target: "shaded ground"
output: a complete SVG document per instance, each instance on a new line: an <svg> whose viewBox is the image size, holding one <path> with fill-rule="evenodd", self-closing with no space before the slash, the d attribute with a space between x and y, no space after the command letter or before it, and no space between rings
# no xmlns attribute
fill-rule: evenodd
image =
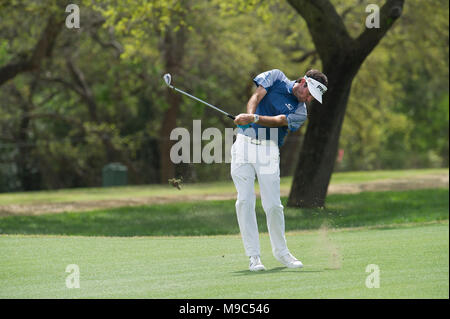
<svg viewBox="0 0 450 319"><path fill-rule="evenodd" d="M223 200L236 198L236 193L233 192L209 195L183 195L181 190L180 192L168 194L167 196L153 196L125 198L114 200L81 201L77 202L50 203L18 204L0 205L0 216L17 215L38 215L48 213L52 213L88 211L99 209L111 208L129 206L133 206L181 202L211 200ZM336 184L330 184L328 191L329 194L335 194L356 193L370 191L405 190L449 187L449 174L428 174L418 176L399 179L389 179L360 183ZM282 196L286 196L290 193L288 188L282 188L281 193Z"/></svg>

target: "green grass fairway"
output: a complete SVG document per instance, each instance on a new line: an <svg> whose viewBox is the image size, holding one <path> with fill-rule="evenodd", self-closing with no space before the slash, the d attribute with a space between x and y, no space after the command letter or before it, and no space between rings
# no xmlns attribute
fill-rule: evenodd
<svg viewBox="0 0 450 319"><path fill-rule="evenodd" d="M247 259L244 255L241 240L238 235L194 237L74 237L6 235L0 236L0 298L276 298L449 298L449 226L448 221L428 225L381 229L360 229L331 231L319 230L286 233L290 250L306 265L301 271L284 268L272 257L268 234L261 234L262 259L268 271L253 274L248 271ZM68 264L77 264L80 269L80 289L67 289L65 282L68 275L65 271ZM380 288L367 288L365 284L367 276L366 267L370 264L377 264L380 270Z"/></svg>
<svg viewBox="0 0 450 319"><path fill-rule="evenodd" d="M301 270L284 268L272 256L265 215L258 198L256 206L257 218L261 235L262 260L268 270L260 273L250 273L240 236L235 213L235 200L217 200L182 202L53 214L0 216L0 298L119 298L222 299L381 298L449 298L449 188L334 194L327 196L326 209L312 209L284 208L288 245L292 253L304 262L305 267ZM72 190L0 195L0 203L19 202L23 199L25 203L116 198L122 196L147 196L167 192L167 186L146 187ZM378 179L404 177L413 172L389 172L366 174L356 172L337 176L336 183ZM218 183L194 185L187 192L202 194L232 190L232 183ZM66 266L76 264L80 269L80 288L66 288ZM380 288L366 288L367 265L378 265L380 272Z"/></svg>

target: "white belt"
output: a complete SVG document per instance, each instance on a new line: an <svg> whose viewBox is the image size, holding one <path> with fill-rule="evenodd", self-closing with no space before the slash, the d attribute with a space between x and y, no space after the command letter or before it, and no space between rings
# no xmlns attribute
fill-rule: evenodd
<svg viewBox="0 0 450 319"><path fill-rule="evenodd" d="M238 133L237 136L238 138L242 138L246 140L246 141L256 145L273 146L278 146L278 144L274 141L270 139L262 139L264 140L257 139Z"/></svg>

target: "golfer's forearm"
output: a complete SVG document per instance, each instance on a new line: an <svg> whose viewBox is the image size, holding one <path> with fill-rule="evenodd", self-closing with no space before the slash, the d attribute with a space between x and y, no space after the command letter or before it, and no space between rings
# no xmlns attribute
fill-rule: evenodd
<svg viewBox="0 0 450 319"><path fill-rule="evenodd" d="M250 114L254 114L260 101L263 99L267 92L265 88L260 85L261 86L258 86L254 94L252 95L247 104L247 113Z"/></svg>
<svg viewBox="0 0 450 319"><path fill-rule="evenodd" d="M247 104L247 113L250 114L254 114L256 110L258 103L259 103L258 98L256 94L255 94L253 95L252 95Z"/></svg>
<svg viewBox="0 0 450 319"><path fill-rule="evenodd" d="M287 120L285 115L280 115L276 116L259 116L259 119L258 124L262 126L269 127L277 127L288 126Z"/></svg>

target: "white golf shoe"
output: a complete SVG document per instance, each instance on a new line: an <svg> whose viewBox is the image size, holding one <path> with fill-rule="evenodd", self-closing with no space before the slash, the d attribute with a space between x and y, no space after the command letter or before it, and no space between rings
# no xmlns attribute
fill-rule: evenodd
<svg viewBox="0 0 450 319"><path fill-rule="evenodd" d="M260 256L251 256L250 259L249 270L252 271L260 271L265 270L265 268L263 264L261 263Z"/></svg>
<svg viewBox="0 0 450 319"><path fill-rule="evenodd" d="M292 254L288 253L280 258L277 258L282 264L289 268L302 268L303 266L302 262L296 259Z"/></svg>

